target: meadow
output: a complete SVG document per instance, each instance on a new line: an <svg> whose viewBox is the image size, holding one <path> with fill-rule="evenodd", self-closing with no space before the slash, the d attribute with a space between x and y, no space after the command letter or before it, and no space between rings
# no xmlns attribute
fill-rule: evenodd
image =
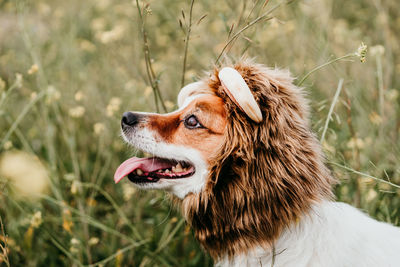
<svg viewBox="0 0 400 267"><path fill-rule="evenodd" d="M400 3L396 0L296 0L292 1L264 0L177 1L79 0L0 0L0 266L212 266L212 261L194 240L191 230L163 192L138 191L126 181L114 186L113 173L120 163L130 156L141 153L130 148L122 141L119 130L121 114L128 110L168 112L176 108L175 99L182 85L194 81L228 59L235 61L244 56L269 66L289 69L296 78L295 82L306 89L311 107L312 127L323 145L327 163L340 182L334 189L337 199L358 207L376 219L400 226L400 18L398 14Z"/></svg>

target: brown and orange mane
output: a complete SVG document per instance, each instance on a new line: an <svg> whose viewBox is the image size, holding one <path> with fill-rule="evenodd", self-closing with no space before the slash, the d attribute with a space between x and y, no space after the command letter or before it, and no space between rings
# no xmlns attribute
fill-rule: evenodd
<svg viewBox="0 0 400 267"><path fill-rule="evenodd" d="M181 206L184 215L194 230L195 236L215 260L225 255L232 256L258 246L270 247L285 227L293 223L308 212L313 203L332 197L331 186L335 182L325 164L319 143L310 129L308 118L308 105L301 89L295 86L288 72L245 62L234 65L234 68L240 72L253 94L261 109L264 120L258 124L250 120L225 93L221 86L217 69L205 80L215 94L224 100L224 106L227 113L227 123L224 135L225 141L215 152L210 160L209 176L202 192L189 194L182 200L177 200Z"/></svg>

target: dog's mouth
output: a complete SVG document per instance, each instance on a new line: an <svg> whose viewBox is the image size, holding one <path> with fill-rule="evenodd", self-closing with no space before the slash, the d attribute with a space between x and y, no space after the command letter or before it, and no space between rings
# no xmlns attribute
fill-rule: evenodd
<svg viewBox="0 0 400 267"><path fill-rule="evenodd" d="M157 182L161 179L176 179L185 178L191 176L195 173L195 168L191 163L184 161L178 161L174 160L155 157L146 158L142 158L132 157L121 164L118 168L115 173L114 178L115 183L120 182L126 176L131 182L136 183L153 183Z"/></svg>

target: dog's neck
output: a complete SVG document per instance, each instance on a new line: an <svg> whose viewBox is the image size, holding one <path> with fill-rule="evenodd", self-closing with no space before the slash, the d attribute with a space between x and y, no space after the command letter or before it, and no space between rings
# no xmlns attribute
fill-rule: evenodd
<svg viewBox="0 0 400 267"><path fill-rule="evenodd" d="M202 193L189 195L181 202L184 215L194 231L196 238L215 260L225 257L230 258L247 252L257 247L272 248L274 242L285 228L294 222L301 220L303 216L307 214L313 205L318 202L329 199L331 195L330 190L326 183L319 184L319 180L325 179L329 180L329 171L317 169L311 159L304 159L304 162L308 162L310 172L314 174L307 176L303 173L291 173L292 181L288 181L281 177L272 175L268 170L257 170L250 166L249 177L250 181L244 183L243 177L237 176L231 171L225 171L220 175L216 184L207 188ZM285 165L283 160L281 168L290 167ZM260 176L253 176L257 172ZM260 178L263 182L257 182Z"/></svg>

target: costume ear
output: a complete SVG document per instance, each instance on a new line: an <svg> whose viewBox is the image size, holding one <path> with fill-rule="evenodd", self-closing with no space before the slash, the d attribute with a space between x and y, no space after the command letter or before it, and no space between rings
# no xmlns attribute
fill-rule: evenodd
<svg viewBox="0 0 400 267"><path fill-rule="evenodd" d="M186 100L187 99L192 96L197 95L203 95L210 94L214 95L214 92L210 89L206 83L202 81L197 81L199 82L195 82L188 84L182 88L178 95L178 100L177 98L178 106L179 108L183 106Z"/></svg>
<svg viewBox="0 0 400 267"><path fill-rule="evenodd" d="M225 91L231 99L233 101L246 113L249 118L258 123L262 121L263 117L261 111L250 90L248 86L241 75L238 71L234 69L229 67L225 67L219 71L218 76Z"/></svg>

